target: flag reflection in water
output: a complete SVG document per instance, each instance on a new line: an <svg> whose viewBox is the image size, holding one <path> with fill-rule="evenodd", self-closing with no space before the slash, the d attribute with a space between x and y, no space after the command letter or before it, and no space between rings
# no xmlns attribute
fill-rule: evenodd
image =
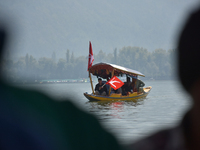
<svg viewBox="0 0 200 150"><path fill-rule="evenodd" d="M119 116L121 116L121 112L125 111L124 110L124 102L113 102L115 103L111 103L110 107L111 105L112 114L111 115L116 118L120 118L118 119L122 118Z"/></svg>

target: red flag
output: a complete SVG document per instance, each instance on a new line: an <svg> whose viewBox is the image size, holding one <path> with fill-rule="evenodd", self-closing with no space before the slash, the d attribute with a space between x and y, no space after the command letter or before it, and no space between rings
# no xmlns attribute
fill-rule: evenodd
<svg viewBox="0 0 200 150"><path fill-rule="evenodd" d="M113 77L107 82L105 83L108 84L115 90L116 90L125 84L120 80L120 79L115 76Z"/></svg>
<svg viewBox="0 0 200 150"><path fill-rule="evenodd" d="M89 51L88 64L88 71L90 67L91 67L94 60L92 48L91 42L89 42Z"/></svg>

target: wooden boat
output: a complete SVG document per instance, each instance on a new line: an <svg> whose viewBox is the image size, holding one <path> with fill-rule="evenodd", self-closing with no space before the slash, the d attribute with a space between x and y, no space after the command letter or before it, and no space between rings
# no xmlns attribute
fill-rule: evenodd
<svg viewBox="0 0 200 150"><path fill-rule="evenodd" d="M118 65L107 63L98 63L89 68L89 75L91 84L92 92L91 94L85 93L84 94L85 97L90 101L116 101L123 100L121 101L136 100L141 99L146 97L149 93L152 87L151 86L147 87L140 86L142 84L136 84L139 83L139 82L145 84L140 80L138 79L138 75L139 76L145 77L146 76L138 71L123 67ZM127 76L132 78L133 79L137 79L134 84L135 86L133 88L135 89L131 92L128 92L127 95L122 95L122 93L118 94L114 93L111 93L111 87L109 87L108 94L107 96L97 95L95 95L91 74L95 76L100 77L104 79L112 78L114 76L118 76L118 77L126 75ZM138 87L135 87L137 85L138 85Z"/></svg>

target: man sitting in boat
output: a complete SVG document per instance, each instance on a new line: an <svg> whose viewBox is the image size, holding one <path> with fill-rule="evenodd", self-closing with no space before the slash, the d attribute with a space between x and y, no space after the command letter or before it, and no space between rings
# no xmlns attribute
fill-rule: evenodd
<svg viewBox="0 0 200 150"><path fill-rule="evenodd" d="M103 86L102 79L100 78L98 78L98 84L96 84L95 89L95 95L99 95L106 96L107 94L107 90L106 86Z"/></svg>
<svg viewBox="0 0 200 150"><path fill-rule="evenodd" d="M130 81L130 77L127 77L127 82L124 82L124 84L122 88L122 95L127 95L129 91L130 92L132 93L133 91L133 86L134 88L133 84L134 83Z"/></svg>

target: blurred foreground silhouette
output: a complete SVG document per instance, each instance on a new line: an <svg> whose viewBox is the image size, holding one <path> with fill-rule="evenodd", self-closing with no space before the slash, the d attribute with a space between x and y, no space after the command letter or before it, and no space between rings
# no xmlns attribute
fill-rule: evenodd
<svg viewBox="0 0 200 150"><path fill-rule="evenodd" d="M44 149L60 150L64 149L77 150L83 149L92 150L104 150L109 149L118 150L122 148L118 143L115 137L109 133L103 128L95 117L80 110L73 104L69 101L63 101L61 102L54 100L43 94L35 91L28 90L24 90L14 87L10 86L3 82L2 73L1 71L0 86L0 92L1 90L0 99L0 149L13 150L22 150L39 149L46 150ZM5 45L7 37L7 33L5 28L0 28L0 50L1 64L2 62L3 49Z"/></svg>
<svg viewBox="0 0 200 150"><path fill-rule="evenodd" d="M181 84L191 97L192 97L193 105L183 118L179 125L173 128L160 131L144 139L130 145L129 147L130 149L151 150L187 150L185 149L194 150L199 150L200 148L200 89L200 33L200 9L193 12L187 21L180 35L178 43L178 59L177 63L178 67L178 73Z"/></svg>

